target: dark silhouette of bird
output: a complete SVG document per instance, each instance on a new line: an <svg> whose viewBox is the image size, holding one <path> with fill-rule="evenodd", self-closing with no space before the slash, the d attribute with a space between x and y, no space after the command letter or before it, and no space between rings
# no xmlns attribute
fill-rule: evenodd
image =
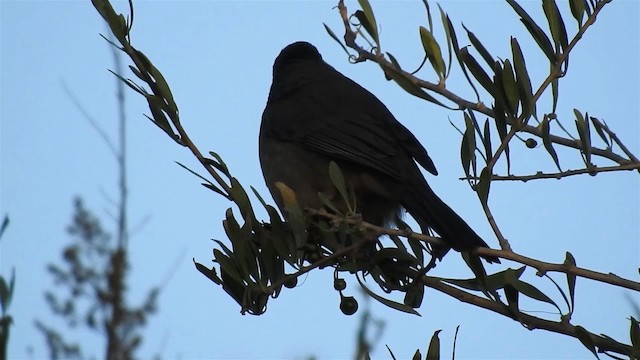
<svg viewBox="0 0 640 360"><path fill-rule="evenodd" d="M344 202L329 177L329 165L332 160L338 165L355 196L355 201L364 221L381 226L391 225L404 208L416 220L424 234L432 229L452 248L458 251L466 251L479 247L489 247L470 226L433 192L420 170L418 164L433 175L438 175L435 166L425 149L411 132L396 119L382 102L371 93L327 64L314 46L306 42L296 42L285 47L277 57L273 66L273 79L261 124L259 138L259 157L266 184L280 209L284 211L284 200L275 183L282 182L294 191L300 207L319 209L324 207L317 194L322 191L338 208L346 209ZM483 257L490 262L500 262L496 257Z"/></svg>

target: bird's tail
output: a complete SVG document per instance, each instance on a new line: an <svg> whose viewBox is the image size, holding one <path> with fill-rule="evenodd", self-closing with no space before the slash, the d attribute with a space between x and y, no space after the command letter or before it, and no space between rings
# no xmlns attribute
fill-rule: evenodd
<svg viewBox="0 0 640 360"><path fill-rule="evenodd" d="M489 247L485 241L456 213L436 195L425 181L420 187L419 191L406 194L403 197L403 204L405 208L416 220L424 233L429 228L433 229L452 248L458 251L466 251L474 249L478 247ZM490 263L499 263L499 258L490 256L484 256L482 257Z"/></svg>

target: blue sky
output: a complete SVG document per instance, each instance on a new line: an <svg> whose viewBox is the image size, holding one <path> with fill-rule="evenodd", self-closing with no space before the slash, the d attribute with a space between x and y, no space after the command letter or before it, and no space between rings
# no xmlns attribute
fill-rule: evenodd
<svg viewBox="0 0 640 360"><path fill-rule="evenodd" d="M113 67L110 50L99 35L107 29L88 1L0 1L0 125L0 215L9 214L12 222L0 245L0 273L6 276L16 268L17 286L11 310L14 321L8 356L13 359L40 359L47 355L44 341L33 325L34 318L59 325L47 308L42 293L53 286L44 266L59 261L59 251L68 241L65 229L70 220L73 196L80 195L108 229L114 228L108 197L116 197L116 163L105 145L63 92L63 82L110 135L116 137L115 78L106 70ZM462 114L448 111L407 95L392 82L387 82L375 64L349 64L341 48L324 32L323 21L340 33L341 23L332 1L137 1L132 41L164 73L180 109L183 124L201 150L218 152L245 187L252 185L267 197L256 153L260 118L271 82L271 64L282 47L296 40L314 42L327 62L377 95L425 145L439 170L439 177L427 177L431 185L491 246L498 246L474 193L460 178L459 135L448 120L462 127ZM139 301L148 287L162 285L159 314L150 321L139 356L145 359L159 352L164 358L300 358L312 354L326 360L352 357L359 316L346 317L340 313L329 270L312 272L295 289L283 291L262 317L242 316L234 301L195 270L191 258L207 264L211 257L212 238L224 239L221 221L230 204L199 185L197 179L173 163L179 161L198 170L197 161L141 115L149 112L142 98L129 91L127 101L129 139L130 221L133 227L148 219L131 237L131 301ZM640 185L637 173L627 172L522 183L493 183L490 204L500 227L518 253L552 262L561 262L570 250L580 266L635 279L640 258ZM574 106L606 121L637 156L640 152L639 2L618 0L607 7L572 56L568 77L562 80L558 115L570 127ZM557 358L580 359L591 356L577 340L539 331L528 331L517 323L427 290L420 318L391 311L372 301L372 313L386 321L385 332L373 356L387 359L386 343L400 359L410 357L417 348L425 349L434 330L442 329L443 354L450 354L455 326L460 325L456 358ZM520 38L535 85L539 83L548 66L509 6L499 1L444 1L440 3L451 16L463 45L461 21L497 56L508 57L510 35ZM628 317L632 311L623 290L579 279L574 323L628 342ZM421 1L374 2L384 50L393 53L406 68L417 66L423 53L416 28L427 21ZM543 147L532 150L513 143L513 173L522 174L555 169ZM438 276L467 277L469 273L459 256L451 253L433 273ZM103 341L87 334L73 334L89 354L102 355ZM578 153L557 149L564 169L581 167ZM472 96L457 74L446 84L450 90ZM553 311L537 303L523 303L523 308L538 316ZM527 270L525 278L553 295L551 286ZM537 20L544 21L538 1L525 1L525 6ZM357 283L349 281L348 291L358 296ZM569 15L565 21L572 34L576 26ZM549 112L548 97L537 108ZM127 10L124 2L115 3L121 12ZM354 12L358 2L352 1L346 4Z"/></svg>

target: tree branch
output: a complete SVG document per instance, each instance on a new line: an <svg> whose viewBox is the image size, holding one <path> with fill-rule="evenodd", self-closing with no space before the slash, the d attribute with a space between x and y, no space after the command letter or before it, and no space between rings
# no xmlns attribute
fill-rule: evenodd
<svg viewBox="0 0 640 360"><path fill-rule="evenodd" d="M570 336L579 339L578 331L575 326L566 321L561 321L557 322L544 319L529 315L520 311L516 314L512 314L513 309L506 307L500 303L480 297L459 289L453 286L443 283L440 279L428 276L423 276L422 281L426 286L435 289L460 301L486 309L518 321L529 330L541 329ZM628 355L635 358L640 357L640 354L630 346L616 341L612 338L599 335L589 332L592 343L598 348L600 352L609 351Z"/></svg>
<svg viewBox="0 0 640 360"><path fill-rule="evenodd" d="M541 276L548 272L556 272L573 275L584 278L612 285L637 291L640 291L640 282L629 280L613 274L607 274L575 266L545 262L527 257L511 251L480 247L472 251L479 255L493 256L512 261L535 268L538 272L537 275ZM350 225L357 225L378 235L388 235L414 239L437 246L448 246L446 242L439 238L426 235L408 230L391 229L378 226L356 219L350 219L329 213L325 210L305 209L309 214L323 217L329 219L336 224L343 222Z"/></svg>

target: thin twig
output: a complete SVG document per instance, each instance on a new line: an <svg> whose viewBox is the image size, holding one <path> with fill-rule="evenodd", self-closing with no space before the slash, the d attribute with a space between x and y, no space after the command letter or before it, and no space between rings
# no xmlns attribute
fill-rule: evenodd
<svg viewBox="0 0 640 360"><path fill-rule="evenodd" d="M505 251L513 251L508 241L504 236L499 228L491 211L489 207L485 202L482 205L486 217L499 242L501 249Z"/></svg>
<svg viewBox="0 0 640 360"><path fill-rule="evenodd" d="M548 272L557 272L566 274L570 274L600 282L606 283L620 287L626 288L631 290L640 291L640 282L627 279L611 273L607 274L562 263L551 263L545 262L524 256L514 252L481 247L476 249L476 253L480 255L493 256L509 260L533 267L538 271L537 275L541 276Z"/></svg>
<svg viewBox="0 0 640 360"><path fill-rule="evenodd" d="M588 168L572 170L568 170L563 172L553 173L547 173L539 172L529 175L501 175L493 174L491 180L494 181L521 181L525 182L533 180L546 179L559 179L571 176L587 174L594 176L599 173L636 170L640 170L640 163L635 164L630 162L629 164L604 167L597 167L595 166ZM479 180L479 177L462 177L458 180Z"/></svg>
<svg viewBox="0 0 640 360"><path fill-rule="evenodd" d="M504 305L459 289L453 286L444 283L440 279L428 276L423 276L422 280L425 285L466 303L480 307L508 317L520 322L530 330L541 329L578 338L576 327L568 322L557 322L544 319L529 315L525 313L519 312L514 316L511 309L504 306ZM621 354L637 354L637 350L635 350L630 346L616 341L611 338L592 333L589 333L593 344L601 351L612 351Z"/></svg>
<svg viewBox="0 0 640 360"><path fill-rule="evenodd" d="M61 83L63 90L77 109L80 111L84 118L94 129L102 139L105 143L114 157L118 159L118 152L114 144L105 131L100 126L93 116L88 112L68 87L66 83L63 80Z"/></svg>

